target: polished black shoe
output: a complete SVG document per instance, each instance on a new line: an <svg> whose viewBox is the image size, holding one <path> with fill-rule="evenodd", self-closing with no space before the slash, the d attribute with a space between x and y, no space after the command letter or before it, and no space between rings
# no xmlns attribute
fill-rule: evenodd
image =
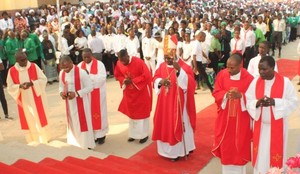
<svg viewBox="0 0 300 174"><path fill-rule="evenodd" d="M181 157L176 157L178 158L171 158L171 161L174 162L178 161L180 158Z"/></svg>
<svg viewBox="0 0 300 174"><path fill-rule="evenodd" d="M105 136L101 138L96 139L98 140L97 143L100 144L104 144L105 142L105 138L107 137Z"/></svg>
<svg viewBox="0 0 300 174"><path fill-rule="evenodd" d="M144 138L139 141L140 145L141 144L145 143L148 139L148 136Z"/></svg>
<svg viewBox="0 0 300 174"><path fill-rule="evenodd" d="M128 138L128 142L132 142L136 139L133 138Z"/></svg>

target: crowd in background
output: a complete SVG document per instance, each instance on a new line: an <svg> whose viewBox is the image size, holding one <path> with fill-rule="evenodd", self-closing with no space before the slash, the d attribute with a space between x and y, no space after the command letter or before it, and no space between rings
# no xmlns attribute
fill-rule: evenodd
<svg viewBox="0 0 300 174"><path fill-rule="evenodd" d="M113 1L105 4L97 1L91 4L86 4L79 0L78 4L63 3L60 7L60 14L57 14L57 6L49 5L43 5L37 9L24 9L13 14L3 11L0 23L0 56L5 67L1 74L5 86L7 69L15 64L14 54L19 49L24 49L30 61L34 62L44 69L50 83L57 80L57 70L55 62L58 50L62 55L69 55L75 64L82 61L81 53L83 48L90 48L96 58L104 63L108 76L112 76L120 50L126 48L130 56L135 56L144 59L148 67L154 72L157 67L163 60L163 43L166 35L176 35L177 56L188 64L193 66L193 57L191 53L194 47L198 45L193 42L199 40L206 59L202 59L202 66L213 68L215 75L223 66L232 52L241 52L244 57L244 65L246 69L250 60L258 54L258 45L265 40L269 42L271 50L270 54L274 55L276 49L280 58L282 46L296 39L300 32L298 28L300 3L292 1L277 3L257 1L225 1L197 0L189 1L179 0L159 1L155 0ZM61 25L61 33L58 32ZM198 74L196 68L194 74Z"/></svg>

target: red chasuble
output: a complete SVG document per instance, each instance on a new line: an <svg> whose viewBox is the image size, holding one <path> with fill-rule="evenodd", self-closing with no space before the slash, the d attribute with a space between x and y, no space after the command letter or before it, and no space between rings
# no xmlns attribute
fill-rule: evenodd
<svg viewBox="0 0 300 174"><path fill-rule="evenodd" d="M270 158L270 167L277 167L282 168L283 162L283 118L276 120L275 121L274 114L272 108L273 107L269 107L271 115L271 131ZM275 72L275 80L271 88L271 93L270 98L282 98L284 89L284 77ZM259 143L260 134L261 126L261 121L262 115L261 116L260 114L259 120L254 122L253 143L253 166L255 166L257 158ZM261 78L260 77L257 81L256 88L256 96L257 100L263 97L264 97L265 81ZM261 108L261 114L262 114L262 106ZM265 106L264 109L268 109Z"/></svg>
<svg viewBox="0 0 300 174"><path fill-rule="evenodd" d="M152 97L151 78L151 74L149 70L141 59L136 57L132 57L131 62L125 66L118 60L114 73L115 78L120 82L120 85L122 88L124 79L128 77L131 78L132 82L131 84L127 85L123 92L123 97L119 106L118 111L126 115L132 119L144 119L149 117L151 112L152 104Z"/></svg>
<svg viewBox="0 0 300 174"><path fill-rule="evenodd" d="M80 128L81 132L85 132L89 130L88 129L85 112L84 107L83 99L80 97L75 97L78 111L78 115L80 124ZM73 66L74 70L74 77L75 91L77 91L81 89L80 71L80 70L77 66ZM63 70L62 76L62 80L63 84L67 84L65 80L65 73ZM66 100L66 104L67 112L70 112L69 111L68 106L68 100ZM67 113L67 117L69 117L69 114L69 113ZM68 118L68 119L69 120L70 118Z"/></svg>
<svg viewBox="0 0 300 174"><path fill-rule="evenodd" d="M225 109L221 109L222 102L224 97L229 90L234 87L238 89L242 94L245 102L246 102L244 94L253 79L252 75L249 74L246 69L242 68L240 80L231 80L230 75L226 69L223 70L218 73L215 83L213 95L215 99L215 102L218 106L218 116L215 123L215 135L214 144L212 149L212 153L216 156L220 158L222 164L227 165L243 165L251 160L251 152L250 143L251 139L250 116L247 111L241 111L241 105L240 100L235 101L235 106L236 112L229 111L230 105L230 100L227 101ZM234 113L236 114L229 114Z"/></svg>
<svg viewBox="0 0 300 174"><path fill-rule="evenodd" d="M47 125L47 120L44 108L43 103L41 96L37 96L35 91L33 87L29 87L31 88L33 94L33 98L36 106L37 111L41 126L43 127ZM19 115L20 119L21 127L23 130L27 130L29 129L27 121L25 115L23 107L22 96L22 92L20 92L20 94L17 100ZM31 82L36 80L38 79L38 75L37 73L35 64L33 63L27 62L30 63L30 66L28 70L28 75ZM14 84L20 84L19 73L19 71L13 66L10 70L10 74ZM31 90L30 89L26 89L29 90Z"/></svg>
<svg viewBox="0 0 300 174"><path fill-rule="evenodd" d="M156 108L154 117L153 140L159 140L163 142L169 143L170 145L174 145L182 141L183 130L182 119L183 110L184 104L184 92L181 88L176 86L176 71L173 67L171 68L167 67L167 65L164 61L160 66L155 73L153 81L154 81L158 78L165 78L170 77L171 85L167 90L163 85L160 89L160 93L158 96ZM180 59L179 63L181 67L186 73L188 77L188 84L186 93L187 95L186 107L189 119L193 130L195 130L196 120L195 102L194 98L195 84L193 72L191 68L182 61Z"/></svg>
<svg viewBox="0 0 300 174"><path fill-rule="evenodd" d="M101 129L101 111L100 94L100 88L95 88L97 89L93 89L93 90L91 93L91 110L92 120L93 130L97 130ZM98 60L97 60L94 58L92 58L92 62L91 68L89 73L95 75L99 74L98 73ZM81 65L81 69L82 69L86 70L86 62L83 61Z"/></svg>

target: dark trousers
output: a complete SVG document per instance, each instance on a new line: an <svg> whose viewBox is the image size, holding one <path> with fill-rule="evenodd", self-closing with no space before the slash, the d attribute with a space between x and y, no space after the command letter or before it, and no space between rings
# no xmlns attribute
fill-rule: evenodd
<svg viewBox="0 0 300 174"><path fill-rule="evenodd" d="M7 103L4 92L3 87L3 83L1 77L0 80L0 100L2 107L3 111L6 117L8 114L8 110Z"/></svg>
<svg viewBox="0 0 300 174"><path fill-rule="evenodd" d="M197 71L200 73L195 77L198 84L199 82L200 84L200 75L205 81L205 82L210 90L213 91L213 88L208 79L208 76L205 70L205 67L203 65L201 61L196 61Z"/></svg>
<svg viewBox="0 0 300 174"><path fill-rule="evenodd" d="M103 57L103 62L105 66L107 73L109 70L110 75L114 75L114 69L116 65L118 59L117 58L115 55L116 54L104 54Z"/></svg>
<svg viewBox="0 0 300 174"><path fill-rule="evenodd" d="M281 51L282 37L282 32L274 31L273 33L273 37L275 45L275 48L276 46L279 50L280 51Z"/></svg>
<svg viewBox="0 0 300 174"><path fill-rule="evenodd" d="M42 69L41 66L41 59L39 58L33 61L30 62L34 63L39 66L40 69Z"/></svg>
<svg viewBox="0 0 300 174"><path fill-rule="evenodd" d="M250 47L246 47L245 51L243 55L243 67L247 69L249 64L251 58L252 59L255 55L254 56L255 52L254 54L255 51L254 46Z"/></svg>
<svg viewBox="0 0 300 174"><path fill-rule="evenodd" d="M269 30L267 33L266 31L265 37L268 42L270 42L271 34L271 32Z"/></svg>
<svg viewBox="0 0 300 174"><path fill-rule="evenodd" d="M209 68L213 68L213 69L215 73L216 76L218 72L218 66L219 58L215 52L209 52L209 58L211 61L211 62L208 66Z"/></svg>
<svg viewBox="0 0 300 174"><path fill-rule="evenodd" d="M9 70L8 60L2 60L3 66L4 66L4 70L1 71L1 79L3 83L3 85L7 86L5 85L8 85L6 83L8 68Z"/></svg>
<svg viewBox="0 0 300 174"><path fill-rule="evenodd" d="M224 63L224 67L226 67L226 65L227 61L230 56L230 52L225 51L227 52L223 51L220 53L224 56L223 57L220 61L222 63Z"/></svg>
<svg viewBox="0 0 300 174"><path fill-rule="evenodd" d="M291 27L291 31L289 41L292 42L290 41L295 41L297 36L297 28L295 27Z"/></svg>

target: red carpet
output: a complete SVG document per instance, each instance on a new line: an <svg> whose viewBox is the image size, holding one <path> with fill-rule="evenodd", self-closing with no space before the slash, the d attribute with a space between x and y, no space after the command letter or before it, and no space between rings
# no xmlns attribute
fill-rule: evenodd
<svg viewBox="0 0 300 174"><path fill-rule="evenodd" d="M158 155L156 142L154 142L130 158L130 160L146 163L150 165L155 166L161 168L167 169L169 173L178 174L184 173L195 174L201 170L211 159L213 156L211 153L212 144L213 144L215 119L217 115L217 107L214 103L198 113L197 114L197 123L196 127L195 136L196 150L188 157L187 161L183 158L176 162L172 162L168 159L162 157Z"/></svg>
<svg viewBox="0 0 300 174"><path fill-rule="evenodd" d="M294 78L298 73L299 62L300 61L296 60L283 59L282 58L278 60L277 63L279 74L283 75L284 76L289 78L290 80Z"/></svg>

